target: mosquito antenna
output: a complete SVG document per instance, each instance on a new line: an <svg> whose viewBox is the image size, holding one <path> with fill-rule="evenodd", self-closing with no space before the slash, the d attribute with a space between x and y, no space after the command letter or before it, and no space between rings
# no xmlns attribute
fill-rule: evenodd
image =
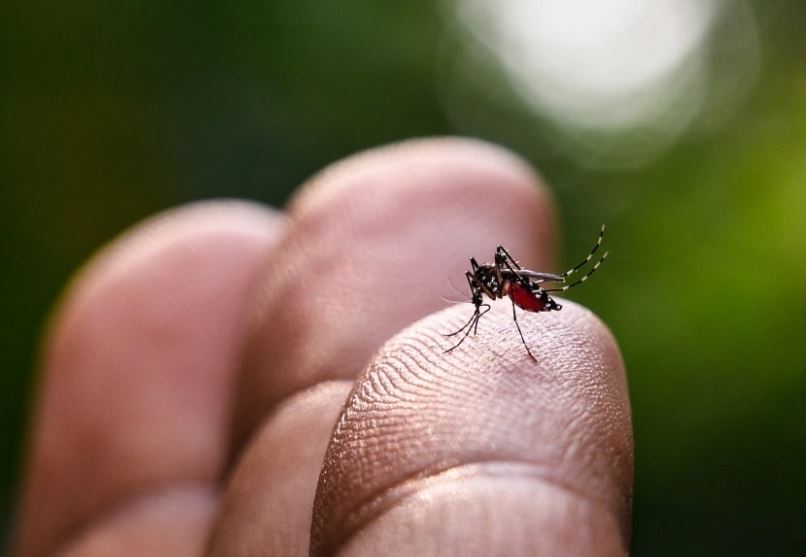
<svg viewBox="0 0 806 557"><path fill-rule="evenodd" d="M463 300L454 300L448 299L443 296L440 296L442 300L448 303L455 304L466 303L471 301L470 299L466 298L466 294L461 293L453 282L450 276L448 276L448 281L451 286L456 293L460 296L464 298Z"/></svg>
<svg viewBox="0 0 806 557"><path fill-rule="evenodd" d="M602 242L605 231L605 225L603 224L600 230L597 240L592 249L584 260L561 275L564 279L568 277L577 271L592 259L593 255L595 254ZM600 262L605 258L603 257Z"/></svg>
<svg viewBox="0 0 806 557"><path fill-rule="evenodd" d="M609 254L609 252L605 252L604 254L595 264L583 277L576 281L570 284L564 286L560 288L548 289L544 289L545 292L560 292L565 291L571 288L579 285L586 281L599 267L605 260Z"/></svg>

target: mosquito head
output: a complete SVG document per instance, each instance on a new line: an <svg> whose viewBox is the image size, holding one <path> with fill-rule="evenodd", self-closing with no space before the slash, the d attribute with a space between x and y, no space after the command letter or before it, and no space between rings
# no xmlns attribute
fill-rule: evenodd
<svg viewBox="0 0 806 557"><path fill-rule="evenodd" d="M479 287L481 291L494 298L500 288L494 268L487 264L476 267L473 271L473 276L474 280Z"/></svg>

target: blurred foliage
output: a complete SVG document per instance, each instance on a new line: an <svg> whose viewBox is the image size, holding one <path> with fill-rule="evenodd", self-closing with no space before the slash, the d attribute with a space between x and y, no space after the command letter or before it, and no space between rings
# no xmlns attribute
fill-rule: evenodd
<svg viewBox="0 0 806 557"><path fill-rule="evenodd" d="M508 145L534 162L554 189L563 218L568 254L583 252L600 222L608 222L612 259L593 287L575 295L609 322L622 347L629 373L637 448L633 555L800 555L806 545L806 345L806 43L806 6L793 1L752 4L758 19L762 57L760 78L740 106L709 128L693 129L660 157L636 169L593 168L571 150L559 148L559 131L527 110L507 88L494 66L461 75L451 63L464 39L441 4L423 0L401 3L287 1L195 4L95 0L84 4L20 3L4 6L0 34L4 70L0 92L0 177L4 210L0 248L4 265L0 281L4 310L0 342L6 357L0 378L3 414L0 420L0 516L9 521L40 336L49 311L71 273L97 248L121 230L153 212L193 199L226 196L249 197L279 206L304 178L331 161L360 149L406 137L447 133L475 135Z"/></svg>

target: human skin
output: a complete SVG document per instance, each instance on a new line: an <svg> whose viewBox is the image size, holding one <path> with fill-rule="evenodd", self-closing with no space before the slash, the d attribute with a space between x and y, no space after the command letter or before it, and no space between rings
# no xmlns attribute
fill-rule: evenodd
<svg viewBox="0 0 806 557"><path fill-rule="evenodd" d="M486 261L501 243L530 268L552 272L556 234L551 201L539 178L519 158L488 144L455 138L406 142L356 155L329 167L300 189L283 213L246 202L212 201L175 209L141 224L107 246L76 275L53 316L43 351L42 374L16 527L16 552L23 557L50 555L341 555L623 555L629 542L633 455L629 400L622 360L610 332L590 311L565 300L561 312L520 315L519 322L537 362L529 359L514 326L508 300L499 301L482 320L477 333L452 352L443 333L456 330L473 312L470 304L447 305L443 298L457 298L470 255Z"/></svg>

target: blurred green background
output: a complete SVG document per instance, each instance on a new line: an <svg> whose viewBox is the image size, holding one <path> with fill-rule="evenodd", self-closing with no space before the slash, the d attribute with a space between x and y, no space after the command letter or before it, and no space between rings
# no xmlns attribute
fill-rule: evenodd
<svg viewBox="0 0 806 557"><path fill-rule="evenodd" d="M611 259L592 287L573 295L607 320L619 340L628 368L637 441L633 555L803 555L806 539L806 30L806 3L696 0L585 2L463 0L455 2L414 1L393 3L288 1L186 4L167 1L58 3L34 1L4 5L0 19L0 186L3 203L0 290L3 294L0 447L0 518L9 527L41 329L67 278L103 243L141 218L176 204L207 197L246 197L281 206L297 184L326 164L363 148L408 137L448 133L481 137L506 145L533 161L553 188L560 208L567 261L586 251L601 221L608 224Z"/></svg>

